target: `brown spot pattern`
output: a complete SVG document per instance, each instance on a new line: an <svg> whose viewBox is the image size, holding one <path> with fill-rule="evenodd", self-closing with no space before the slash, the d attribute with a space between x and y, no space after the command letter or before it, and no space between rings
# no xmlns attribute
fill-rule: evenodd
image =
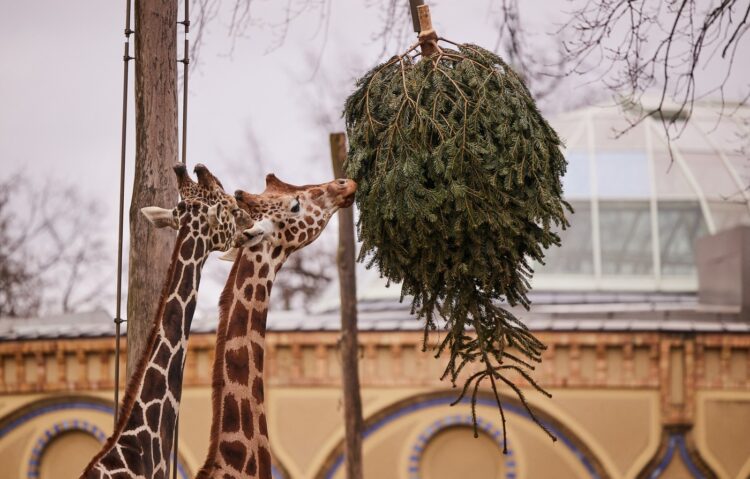
<svg viewBox="0 0 750 479"><path fill-rule="evenodd" d="M261 334L262 337L265 333L266 327L266 315L267 310L263 309L264 310L253 309L251 316L251 329Z"/></svg>
<svg viewBox="0 0 750 479"><path fill-rule="evenodd" d="M255 300L260 302L264 302L266 298L266 287L263 285L258 285L255 289Z"/></svg>
<svg viewBox="0 0 750 479"><path fill-rule="evenodd" d="M252 395L255 400L259 404L263 403L264 399L264 386L262 377L257 377L253 379L252 390Z"/></svg>
<svg viewBox="0 0 750 479"><path fill-rule="evenodd" d="M193 258L195 242L194 238L189 237L184 240L181 246L180 251L180 256L185 260L189 260ZM197 230L197 225L196 228Z"/></svg>
<svg viewBox="0 0 750 479"><path fill-rule="evenodd" d="M166 337L172 347L176 346L182 338L182 329L183 311L180 303L175 297L166 304L163 315L163 325Z"/></svg>
<svg viewBox="0 0 750 479"><path fill-rule="evenodd" d="M271 456L268 450L264 447L260 446L258 451L259 473L259 478L271 478Z"/></svg>
<svg viewBox="0 0 750 479"><path fill-rule="evenodd" d="M246 347L240 347L242 348L226 351L225 356L225 361L228 379L233 382L247 386L249 379L249 355Z"/></svg>
<svg viewBox="0 0 750 479"><path fill-rule="evenodd" d="M193 282L193 272L194 272L192 263L184 266L182 274L182 277L178 291L178 294L183 301L185 301L195 289L195 285Z"/></svg>
<svg viewBox="0 0 750 479"><path fill-rule="evenodd" d="M235 286L239 289L246 278L254 276L254 269L255 267L253 262L247 259L246 255L242 255L238 266L238 270L236 276L236 282Z"/></svg>
<svg viewBox="0 0 750 479"><path fill-rule="evenodd" d="M258 273L258 277L261 278L266 278L268 275L269 271L269 267L268 263L264 263L260 268Z"/></svg>
<svg viewBox="0 0 750 479"><path fill-rule="evenodd" d="M241 337L247 335L247 327L249 315L247 308L241 302L234 302L233 308L231 316L228 323L226 340L229 340L236 337Z"/></svg>
<svg viewBox="0 0 750 479"><path fill-rule="evenodd" d="M252 350L253 354L254 364L258 371L261 373L263 372L264 364L264 348L260 344L253 342L252 345Z"/></svg>
<svg viewBox="0 0 750 479"><path fill-rule="evenodd" d="M222 430L228 432L235 432L239 430L240 426L240 408L233 394L227 394L224 398L223 405Z"/></svg>
<svg viewBox="0 0 750 479"><path fill-rule="evenodd" d="M250 403L249 399L241 399L241 421L242 429L243 433L247 439L252 439L254 435L253 417Z"/></svg>
<svg viewBox="0 0 750 479"><path fill-rule="evenodd" d="M155 399L159 399L163 398L166 392L166 383L164 375L152 367L146 371L144 378L143 387L141 394L141 398L145 404Z"/></svg>
<svg viewBox="0 0 750 479"><path fill-rule="evenodd" d="M264 413L260 413L262 414L259 417L259 430L260 434L264 436L268 436L267 423L266 417Z"/></svg>
<svg viewBox="0 0 750 479"><path fill-rule="evenodd" d="M254 477L257 473L257 461L255 455L251 452L250 458L248 460L247 465L245 470L246 474L252 477Z"/></svg>
<svg viewBox="0 0 750 479"><path fill-rule="evenodd" d="M247 451L245 447L241 442L237 441L227 442L229 441L222 441L219 446L220 452L226 464L235 469L241 471L245 461Z"/></svg>

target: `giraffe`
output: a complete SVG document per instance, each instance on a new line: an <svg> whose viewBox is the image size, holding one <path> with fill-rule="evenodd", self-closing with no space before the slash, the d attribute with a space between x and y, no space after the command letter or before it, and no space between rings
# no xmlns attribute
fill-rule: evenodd
<svg viewBox="0 0 750 479"><path fill-rule="evenodd" d="M175 424L180 402L183 370L190 326L195 308L202 267L210 252L227 250L231 245L238 227L245 228L250 225L250 216L238 208L235 198L225 193L221 184L204 165L196 165L197 183L190 178L184 165L179 164L174 167L182 200L173 210L156 207L143 207L142 212L153 225L160 228L169 227L178 230L169 270L147 346L127 386L120 409L120 416L112 435L82 473L81 479L106 478L167 478Z"/></svg>
<svg viewBox="0 0 750 479"><path fill-rule="evenodd" d="M253 226L240 232L241 247L233 250L235 259L219 303L220 320L217 332L216 357L213 370L213 413L209 451L204 465L197 474L196 479L271 478L271 458L264 404L264 387L263 376L266 321L271 290L276 274L290 254L314 241L338 208L351 206L357 186L352 180L341 179L318 185L294 186L281 181L271 174L266 177L266 189L260 196L239 191L235 193L238 205L249 213L254 221Z"/></svg>

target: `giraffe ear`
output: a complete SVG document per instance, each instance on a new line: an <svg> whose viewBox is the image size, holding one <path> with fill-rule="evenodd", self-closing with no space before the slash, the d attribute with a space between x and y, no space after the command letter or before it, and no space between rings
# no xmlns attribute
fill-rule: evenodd
<svg viewBox="0 0 750 479"><path fill-rule="evenodd" d="M227 261L234 262L237 257L239 252L239 248L234 247L229 249L229 250L219 257L219 259Z"/></svg>
<svg viewBox="0 0 750 479"><path fill-rule="evenodd" d="M158 228L171 227L169 228L178 229L178 225L176 217L173 213L173 210L152 206L141 208L141 213L146 217L151 224Z"/></svg>
<svg viewBox="0 0 750 479"><path fill-rule="evenodd" d="M220 213L221 204L218 203L208 208L208 221L211 228L215 228L219 225L219 221L218 216Z"/></svg>

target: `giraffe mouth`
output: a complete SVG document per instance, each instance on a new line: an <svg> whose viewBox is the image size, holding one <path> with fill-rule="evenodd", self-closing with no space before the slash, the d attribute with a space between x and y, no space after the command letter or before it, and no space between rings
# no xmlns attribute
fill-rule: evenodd
<svg viewBox="0 0 750 479"><path fill-rule="evenodd" d="M341 208L346 208L351 206L355 199L355 195L357 188L357 183L350 179L339 179L332 183L329 191L336 193L336 205Z"/></svg>
<svg viewBox="0 0 750 479"><path fill-rule="evenodd" d="M255 246L266 238L272 230L272 224L269 219L264 219L257 222L250 228L246 229L241 232L240 242L240 246L249 247Z"/></svg>

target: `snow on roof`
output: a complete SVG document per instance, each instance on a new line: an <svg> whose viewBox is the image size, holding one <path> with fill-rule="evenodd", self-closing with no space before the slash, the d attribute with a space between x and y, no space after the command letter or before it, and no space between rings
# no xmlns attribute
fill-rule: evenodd
<svg viewBox="0 0 750 479"><path fill-rule="evenodd" d="M627 294L601 293L574 294L556 293L539 293L531 295L535 305L528 311L518 310L514 311L533 331L650 331L750 333L750 324L739 321L739 308L724 306L716 307L698 304L694 295L685 295L650 293ZM0 341L11 341L60 338L112 337L115 330L112 318L104 311L89 312L36 318L0 318ZM358 325L360 331L421 331L424 323L411 315L409 302L400 303L396 300L381 299L359 302ZM325 312L309 313L302 311L270 311L267 324L270 331L339 331L340 319L337 308ZM191 333L196 334L215 332L218 321L216 317L199 317L192 322ZM127 323L123 323L121 332L126 333Z"/></svg>

